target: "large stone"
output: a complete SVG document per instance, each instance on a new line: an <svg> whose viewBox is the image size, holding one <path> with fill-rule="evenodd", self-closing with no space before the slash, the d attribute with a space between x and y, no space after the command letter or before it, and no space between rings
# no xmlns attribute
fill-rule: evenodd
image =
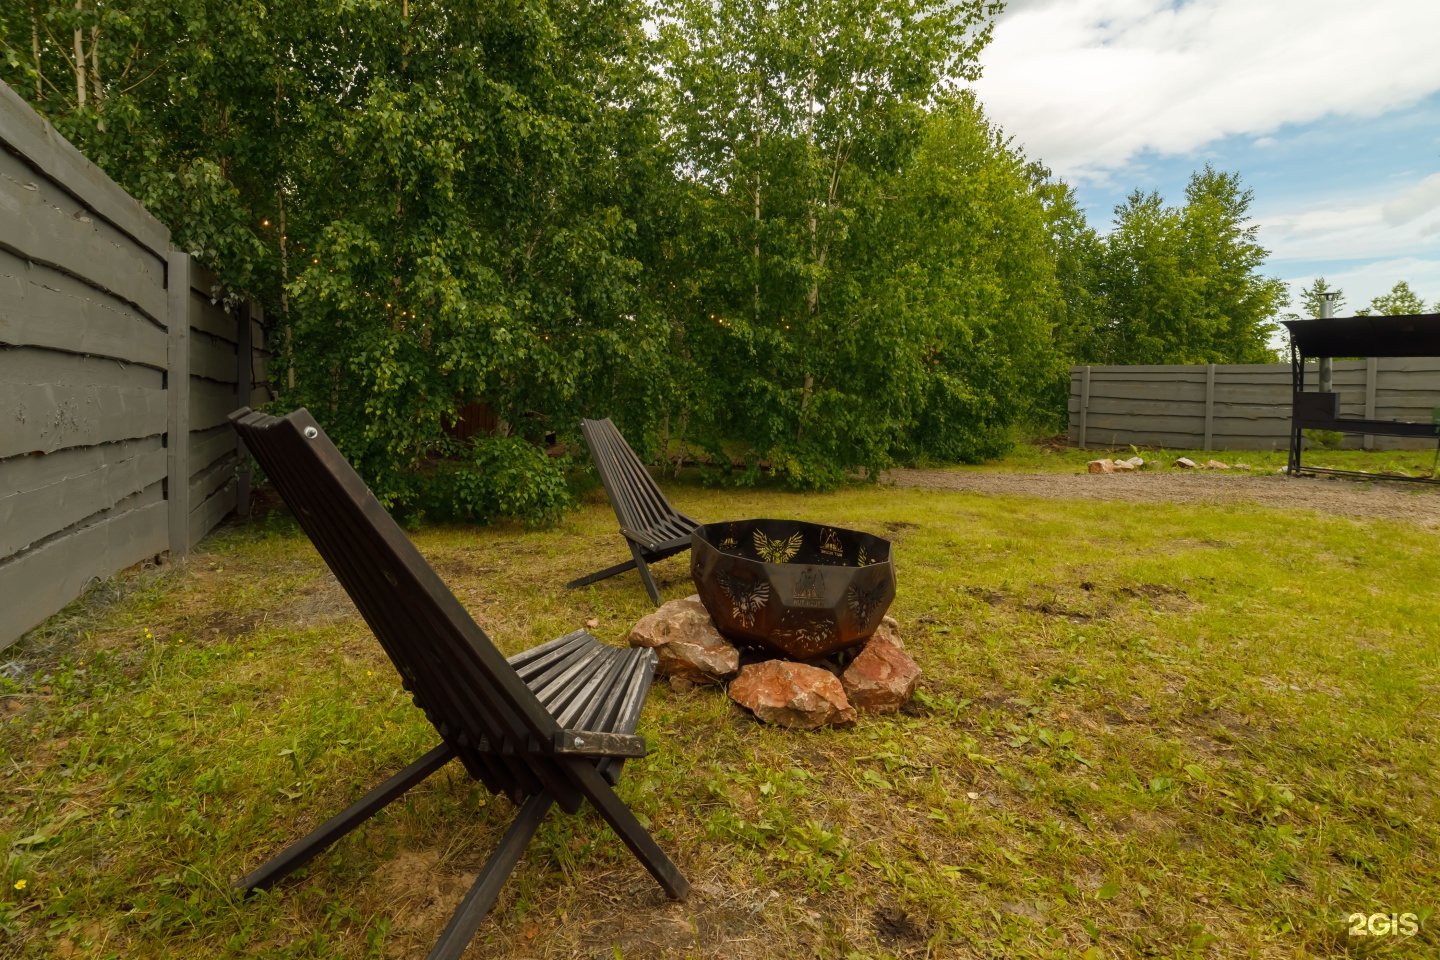
<svg viewBox="0 0 1440 960"><path fill-rule="evenodd" d="M1211 469L1226 470L1230 469L1229 465L1215 459L1210 459L1205 465L1205 469Z"/></svg>
<svg viewBox="0 0 1440 960"><path fill-rule="evenodd" d="M1187 469L1195 469L1197 466L1195 462L1189 458L1181 457L1176 460L1174 465L1176 468Z"/></svg>
<svg viewBox="0 0 1440 960"><path fill-rule="evenodd" d="M1087 471L1092 474L1111 473L1114 469L1114 463L1110 458L1089 461L1087 464Z"/></svg>
<svg viewBox="0 0 1440 960"><path fill-rule="evenodd" d="M632 629L629 640L631 647L647 647L655 649L658 657L657 672L662 676L679 677L694 683L713 683L732 676L739 668L739 653L736 647L720 634L697 594L683 599L668 602L636 623Z"/></svg>
<svg viewBox="0 0 1440 960"><path fill-rule="evenodd" d="M814 729L828 725L842 725L854 723L856 715L839 680L825 669L789 661L771 660L745 666L735 680L729 684L730 698L752 712L760 720L798 729Z"/></svg>
<svg viewBox="0 0 1440 960"><path fill-rule="evenodd" d="M887 713L896 711L913 695L922 672L915 662L904 650L876 634L841 675L841 682L850 703L855 707L868 712Z"/></svg>
<svg viewBox="0 0 1440 960"><path fill-rule="evenodd" d="M1136 466L1128 460L1117 460L1112 463L1112 471L1126 472L1135 470Z"/></svg>

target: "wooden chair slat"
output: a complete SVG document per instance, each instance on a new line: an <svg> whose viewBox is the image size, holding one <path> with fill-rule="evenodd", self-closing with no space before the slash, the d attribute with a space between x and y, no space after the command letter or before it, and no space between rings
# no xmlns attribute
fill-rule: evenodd
<svg viewBox="0 0 1440 960"><path fill-rule="evenodd" d="M557 716L557 720L563 728L593 730L610 733L599 726L585 726L579 719L593 712L593 707L604 698L627 663L626 651L612 648L602 669L595 671L567 705Z"/></svg>
<svg viewBox="0 0 1440 960"><path fill-rule="evenodd" d="M598 667L603 664L603 660L597 663L597 659L602 658L606 648L602 645L596 644L583 651L577 656L553 668L554 673L549 673L542 679L536 679L536 695L547 707L560 696L573 695L573 689L570 685L576 678L582 675L588 676L593 670L588 668Z"/></svg>
<svg viewBox="0 0 1440 960"><path fill-rule="evenodd" d="M574 642L585 634L585 630L577 630L507 658L508 663L523 675L522 667L564 645Z"/></svg>
<svg viewBox="0 0 1440 960"><path fill-rule="evenodd" d="M562 639L568 640L565 644L555 645L547 644L550 648L544 655L532 658L517 667L517 671L525 682L534 689L533 679L546 671L554 665L572 657L585 648L591 639L588 633L580 630Z"/></svg>
<svg viewBox="0 0 1440 960"><path fill-rule="evenodd" d="M637 673L635 651L623 651L622 656L616 658L615 666L603 685L580 712L562 722L561 726L632 734L633 730L618 730L614 725L622 709L628 684Z"/></svg>

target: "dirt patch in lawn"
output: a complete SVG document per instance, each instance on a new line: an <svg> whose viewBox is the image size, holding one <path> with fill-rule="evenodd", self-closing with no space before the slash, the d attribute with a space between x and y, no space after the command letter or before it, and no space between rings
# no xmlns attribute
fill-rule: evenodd
<svg viewBox="0 0 1440 960"><path fill-rule="evenodd" d="M1013 474L942 470L896 469L884 478L897 487L1030 496L1058 499L1076 498L1149 503L1256 503L1264 506L1360 517L1405 520L1432 528L1440 528L1440 490L1403 486L1395 483L1210 473L1102 474Z"/></svg>

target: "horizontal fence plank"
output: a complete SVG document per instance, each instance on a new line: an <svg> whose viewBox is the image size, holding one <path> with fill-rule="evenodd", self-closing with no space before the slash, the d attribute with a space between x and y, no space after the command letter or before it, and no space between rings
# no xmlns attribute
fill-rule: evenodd
<svg viewBox="0 0 1440 960"><path fill-rule="evenodd" d="M164 261L107 222L91 217L88 209L6 151L0 149L0 245L21 257L45 263L82 279L136 306L158 322L166 322Z"/></svg>
<svg viewBox="0 0 1440 960"><path fill-rule="evenodd" d="M233 346L238 342L238 317L232 312L226 312L221 303L213 303L208 296L192 290L190 305L190 323L192 328L228 342Z"/></svg>
<svg viewBox="0 0 1440 960"><path fill-rule="evenodd" d="M225 384L190 376L190 406L189 423L192 433L225 424L229 414L242 405L237 400L234 384Z"/></svg>
<svg viewBox="0 0 1440 960"><path fill-rule="evenodd" d="M193 477L221 457L236 450L239 437L228 423L202 431L195 431L190 434L189 445L188 470L187 475Z"/></svg>
<svg viewBox="0 0 1440 960"><path fill-rule="evenodd" d="M0 83L0 126L5 144L37 169L42 170L84 204L159 258L166 257L169 244L169 232L166 227L59 134L17 94L6 85Z"/></svg>
<svg viewBox="0 0 1440 960"><path fill-rule="evenodd" d="M163 327L121 300L50 267L25 261L0 249L0 344L36 347L115 358L163 369L167 366L167 334Z"/></svg>
<svg viewBox="0 0 1440 960"><path fill-rule="evenodd" d="M1146 431L1182 433L1194 433L1203 438L1203 417L1148 415L1143 420ZM1135 420L1127 415L1097 415L1093 409L1089 414L1088 429L1097 436L1117 431L1124 432L1134 428Z"/></svg>
<svg viewBox="0 0 1440 960"><path fill-rule="evenodd" d="M197 504L209 497L213 492L233 480L239 460L233 451L203 468L189 479L190 503Z"/></svg>
<svg viewBox="0 0 1440 960"><path fill-rule="evenodd" d="M1378 371L1382 374L1397 374L1401 375L1413 373L1419 374L1440 375L1440 358L1377 358Z"/></svg>
<svg viewBox="0 0 1440 960"><path fill-rule="evenodd" d="M166 430L167 413L163 374L147 366L28 348L0 348L0 412L0 458L35 452L48 453L69 447L84 446L161 434Z"/></svg>
<svg viewBox="0 0 1440 960"><path fill-rule="evenodd" d="M1092 398L1088 411L1091 425L1096 422L1096 417L1115 416L1155 416L1192 417L1204 420L1204 404L1194 402L1170 404L1164 404L1148 400L1129 400L1114 398Z"/></svg>
<svg viewBox="0 0 1440 960"><path fill-rule="evenodd" d="M34 543L78 523L165 479L166 473L166 453L158 436L141 440L70 449L42 456L22 456L0 461L0 557L13 555Z"/></svg>
<svg viewBox="0 0 1440 960"><path fill-rule="evenodd" d="M5 616L0 619L0 647L7 646L75 599L95 580L107 578L118 571L163 552L167 545L167 529L161 484L156 484L95 517L94 521L0 563L0 595L6 598Z"/></svg>
<svg viewBox="0 0 1440 960"><path fill-rule="evenodd" d="M192 331L190 346L190 374L223 383L235 383L239 374L236 345L228 341L203 332Z"/></svg>
<svg viewBox="0 0 1440 960"><path fill-rule="evenodd" d="M194 546L219 524L228 515L234 511L236 504L238 483L233 479L192 510L189 519L189 528L190 546Z"/></svg>
<svg viewBox="0 0 1440 960"><path fill-rule="evenodd" d="M1183 382L1169 383L1154 381L1091 381L1090 397L1092 406L1097 399L1106 398L1130 400L1149 400L1180 403L1195 403L1203 406L1205 395L1205 382Z"/></svg>

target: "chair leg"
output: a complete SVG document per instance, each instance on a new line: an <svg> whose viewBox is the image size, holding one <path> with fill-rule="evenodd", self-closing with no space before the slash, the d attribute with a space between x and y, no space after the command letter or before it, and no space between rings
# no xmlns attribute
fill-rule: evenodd
<svg viewBox="0 0 1440 960"><path fill-rule="evenodd" d="M628 541L637 568L647 591L654 605L658 607L661 603L659 594L640 547L632 541Z"/></svg>
<svg viewBox="0 0 1440 960"><path fill-rule="evenodd" d="M574 580L566 584L567 589L572 589L585 586L625 572L637 566L634 559L612 566L592 574Z"/></svg>
<svg viewBox="0 0 1440 960"><path fill-rule="evenodd" d="M566 760L564 764L576 785L642 864L652 875L672 899L683 900L688 896L689 884L679 869L669 858L626 805L596 770L593 763L582 760Z"/></svg>
<svg viewBox="0 0 1440 960"><path fill-rule="evenodd" d="M243 892L267 888L314 858L339 839L357 827L389 803L432 774L455 756L454 748L447 743L442 743L297 842L233 885L232 890Z"/></svg>
<svg viewBox="0 0 1440 960"><path fill-rule="evenodd" d="M500 891L523 855L554 801L548 791L543 790L528 799L483 868L428 956L427 960L459 960L479 926L492 907Z"/></svg>

